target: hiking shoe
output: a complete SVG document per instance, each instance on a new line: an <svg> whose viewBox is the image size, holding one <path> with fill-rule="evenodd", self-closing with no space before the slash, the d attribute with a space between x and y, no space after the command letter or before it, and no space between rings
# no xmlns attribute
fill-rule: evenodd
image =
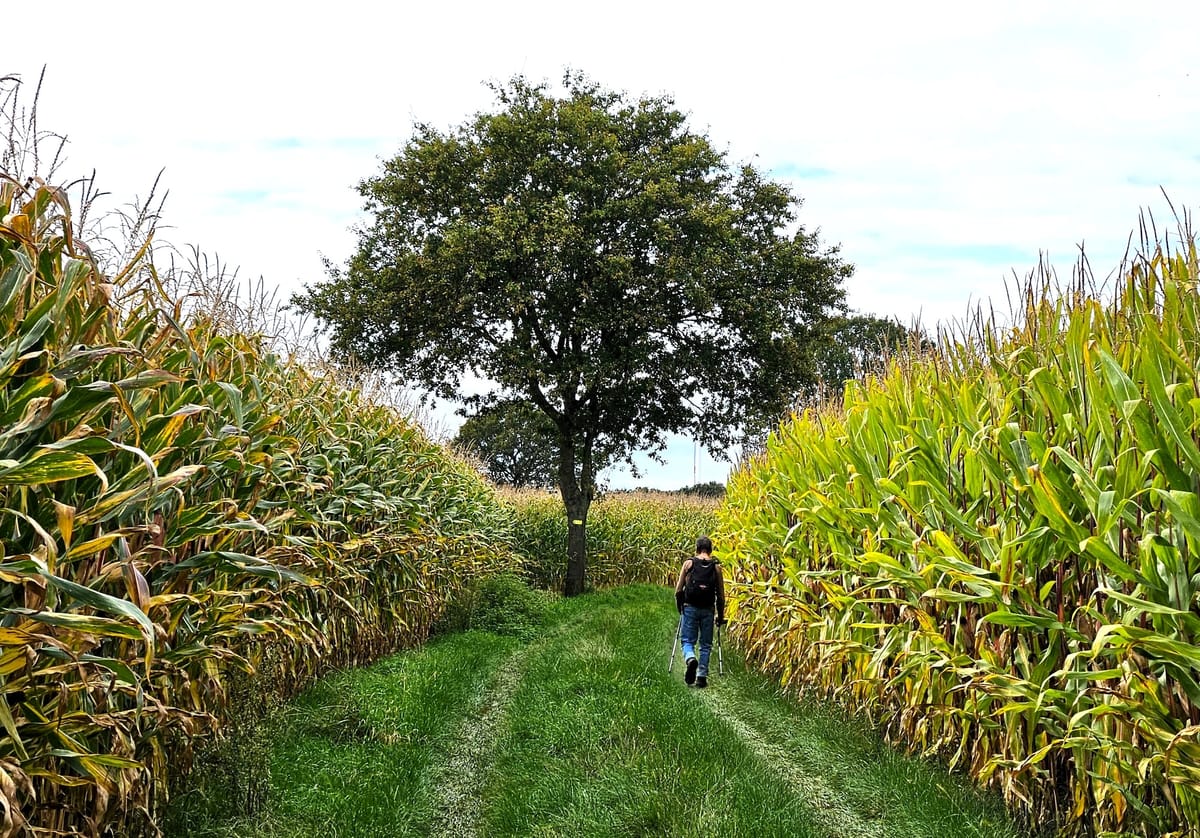
<svg viewBox="0 0 1200 838"><path fill-rule="evenodd" d="M696 678L695 687L698 688L707 688L707 676L699 676Z"/></svg>
<svg viewBox="0 0 1200 838"><path fill-rule="evenodd" d="M695 658L688 658L684 679L684 680L687 685L692 685L696 679L696 673L698 665L698 660Z"/></svg>

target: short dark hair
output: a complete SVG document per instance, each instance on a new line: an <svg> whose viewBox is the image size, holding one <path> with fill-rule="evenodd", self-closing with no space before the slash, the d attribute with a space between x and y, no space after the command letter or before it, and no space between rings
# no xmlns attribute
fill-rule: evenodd
<svg viewBox="0 0 1200 838"><path fill-rule="evenodd" d="M711 554L713 547L711 539L707 536L701 536L696 543L696 552L699 553Z"/></svg>

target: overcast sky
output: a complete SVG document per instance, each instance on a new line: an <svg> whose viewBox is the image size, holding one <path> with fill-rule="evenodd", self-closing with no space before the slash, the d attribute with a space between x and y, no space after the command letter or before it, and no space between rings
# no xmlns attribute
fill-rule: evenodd
<svg viewBox="0 0 1200 838"><path fill-rule="evenodd" d="M981 299L1005 308L1005 281L1028 272L1043 254L1066 275L1082 246L1101 277L1116 266L1143 208L1173 226L1161 187L1180 210L1200 203L1200 2L820 3L489 2L393 3L118 2L17 3L6 10L0 74L20 73L31 91L44 65L47 71L39 109L41 127L68 135L68 174L96 171L101 186L123 201L145 194L161 168L168 193L165 237L177 244L195 244L286 295L323 277L322 254L339 263L353 250L351 226L362 217L355 185L398 151L417 120L448 129L494 103L484 83L516 75L555 80L570 66L608 87L639 93L668 93L734 162L749 161L792 186L804 200L800 220L857 267L847 286L851 305L862 311L926 323L962 317ZM673 444L666 467L651 464L640 482L612 474L614 488L635 483L665 488L725 477L726 465L695 459L691 442Z"/></svg>

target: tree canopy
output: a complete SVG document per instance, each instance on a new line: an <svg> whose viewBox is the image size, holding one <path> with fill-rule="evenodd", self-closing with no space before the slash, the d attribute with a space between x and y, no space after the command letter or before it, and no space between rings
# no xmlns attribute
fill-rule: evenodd
<svg viewBox="0 0 1200 838"><path fill-rule="evenodd" d="M669 434L689 433L718 455L745 429L773 421L815 377L814 350L827 320L842 311L848 264L795 221L800 199L750 165L733 165L666 95L635 98L605 89L582 75L567 73L560 90L519 77L493 86L497 106L447 131L420 124L400 152L359 185L371 220L359 230L356 253L293 301L325 324L334 349L453 399L467 373L491 383L491 389L472 400L477 408L517 398L541 411L554 427L558 482L569 519L567 593L583 590L586 517L599 463L663 449Z"/></svg>
<svg viewBox="0 0 1200 838"><path fill-rule="evenodd" d="M856 313L832 318L824 325L828 341L816 350L815 356L817 376L824 385L840 392L845 382L878 372L882 363L899 350L912 345L923 346L929 343L918 329L905 327L895 320Z"/></svg>
<svg viewBox="0 0 1200 838"><path fill-rule="evenodd" d="M456 444L475 453L483 464L489 478L497 483L523 488L531 487L548 488L557 485L557 462L556 428L545 413L525 401L511 400L486 407L466 419L455 438Z"/></svg>

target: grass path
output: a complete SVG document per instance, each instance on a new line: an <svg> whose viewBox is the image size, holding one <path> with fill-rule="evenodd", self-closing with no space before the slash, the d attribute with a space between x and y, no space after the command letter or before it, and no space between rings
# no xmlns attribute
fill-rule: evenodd
<svg viewBox="0 0 1200 838"><path fill-rule="evenodd" d="M727 691L712 689L701 694L712 708L715 715L729 725L734 734L801 798L805 800L814 811L815 824L831 836L860 836L864 838L883 838L887 833L878 811L860 812L826 782L818 767L805 764L796 759L796 753L781 740L757 728Z"/></svg>
<svg viewBox="0 0 1200 838"><path fill-rule="evenodd" d="M455 737L454 743L445 758L434 765L429 777L436 803L430 838L474 838L479 834L478 827L483 804L477 792L478 785L490 767L491 749L511 697L519 683L524 654L519 650L512 653L498 669L491 681L481 685Z"/></svg>
<svg viewBox="0 0 1200 838"><path fill-rule="evenodd" d="M539 640L514 651L499 665L490 681L480 685L445 757L433 764L429 779L436 803L430 834L431 838L474 838L479 835L480 817L484 807L479 790L491 767L494 745L506 717L508 706L523 677L527 660L547 643L581 622L579 614L575 619L556 626Z"/></svg>
<svg viewBox="0 0 1200 838"><path fill-rule="evenodd" d="M291 708L272 745L271 791L267 808L251 817L234 815L190 825L189 836L283 836L731 836L795 838L937 838L1014 838L1019 834L996 804L934 766L901 757L850 721L828 710L789 701L725 647L725 676L712 675L708 691L691 690L682 683L681 666L667 674L667 661L676 619L669 592L649 586L636 586L560 602L542 633L530 642L477 631L444 637L426 647L323 682Z"/></svg>

